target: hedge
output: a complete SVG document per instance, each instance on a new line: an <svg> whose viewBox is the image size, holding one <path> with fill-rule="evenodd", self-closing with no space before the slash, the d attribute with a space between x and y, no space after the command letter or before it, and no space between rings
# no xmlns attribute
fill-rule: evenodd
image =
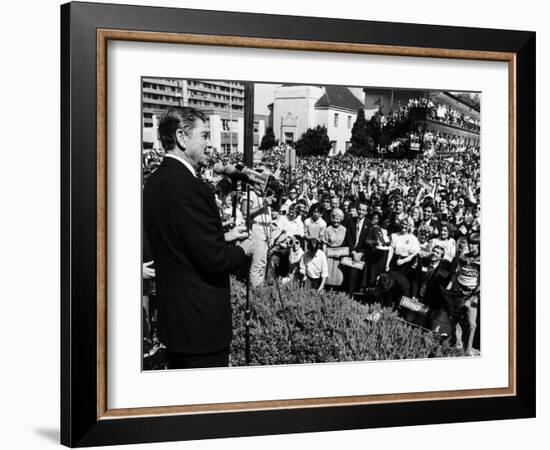
<svg viewBox="0 0 550 450"><path fill-rule="evenodd" d="M374 305L363 305L342 293L324 292L320 294L313 290L293 284L280 285L282 303L275 285L251 289L250 297L251 311L250 338L251 350L250 365L263 365L332 362L445 357L462 355L437 335L406 323L393 310ZM234 334L230 357L230 366L245 366L245 328L244 321L245 299L245 285L232 279L233 330Z"/></svg>

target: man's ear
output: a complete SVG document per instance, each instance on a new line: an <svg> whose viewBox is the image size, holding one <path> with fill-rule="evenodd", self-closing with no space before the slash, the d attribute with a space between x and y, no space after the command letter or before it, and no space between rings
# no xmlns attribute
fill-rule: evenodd
<svg viewBox="0 0 550 450"><path fill-rule="evenodd" d="M186 147L186 137L184 132L182 129L178 129L175 134L177 147L182 151L185 151Z"/></svg>

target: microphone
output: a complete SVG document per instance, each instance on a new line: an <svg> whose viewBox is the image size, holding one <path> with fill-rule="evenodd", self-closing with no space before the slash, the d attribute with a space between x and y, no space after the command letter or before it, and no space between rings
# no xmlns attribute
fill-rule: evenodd
<svg viewBox="0 0 550 450"><path fill-rule="evenodd" d="M224 166L220 163L216 163L213 168L214 173L226 176L235 181L241 181L256 186L264 193L269 180L270 174L255 171L241 164L237 165L237 167L231 164Z"/></svg>
<svg viewBox="0 0 550 450"><path fill-rule="evenodd" d="M220 175L224 175L230 178L241 181L248 181L248 178L232 164L229 164L225 166L219 162L213 165L213 172Z"/></svg>

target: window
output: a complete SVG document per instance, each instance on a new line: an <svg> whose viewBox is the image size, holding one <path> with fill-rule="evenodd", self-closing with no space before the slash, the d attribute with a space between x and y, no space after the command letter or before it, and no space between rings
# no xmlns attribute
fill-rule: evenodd
<svg viewBox="0 0 550 450"><path fill-rule="evenodd" d="M336 141L331 141L332 150L335 151L336 151L336 143L337 145Z"/></svg>
<svg viewBox="0 0 550 450"><path fill-rule="evenodd" d="M348 116L347 127L349 129L351 128L352 118L352 116Z"/></svg>
<svg viewBox="0 0 550 450"><path fill-rule="evenodd" d="M334 127L338 127L338 123L339 115L338 113L335 113L334 118Z"/></svg>

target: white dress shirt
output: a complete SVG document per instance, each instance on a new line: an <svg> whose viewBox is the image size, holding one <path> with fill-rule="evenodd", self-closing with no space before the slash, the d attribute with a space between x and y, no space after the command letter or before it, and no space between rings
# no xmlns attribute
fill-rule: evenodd
<svg viewBox="0 0 550 450"><path fill-rule="evenodd" d="M192 173L195 178L197 178L197 176L195 170L188 161L184 160L184 159L179 157L172 153L166 153L165 158L167 157L175 159L182 163L183 165L187 167L188 170Z"/></svg>

